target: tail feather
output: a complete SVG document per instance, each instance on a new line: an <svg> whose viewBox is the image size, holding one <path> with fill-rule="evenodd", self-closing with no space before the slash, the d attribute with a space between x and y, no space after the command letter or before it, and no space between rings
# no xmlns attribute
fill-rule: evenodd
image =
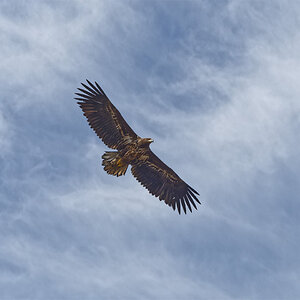
<svg viewBox="0 0 300 300"><path fill-rule="evenodd" d="M117 152L107 151L103 154L102 159L103 159L102 164L104 167L104 169L107 173L119 177L117 176L125 175L126 171L127 171L128 165L127 163L123 161L121 157L119 157L119 153Z"/></svg>

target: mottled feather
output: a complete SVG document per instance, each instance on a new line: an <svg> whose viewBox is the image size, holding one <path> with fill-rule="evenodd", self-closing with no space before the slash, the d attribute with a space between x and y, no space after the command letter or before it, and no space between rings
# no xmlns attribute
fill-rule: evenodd
<svg viewBox="0 0 300 300"><path fill-rule="evenodd" d="M131 172L136 179L153 195L157 197L161 200L164 200L167 205L171 206L175 210L177 206L178 213L182 212L180 211L182 206L184 213L186 213L186 205L192 213L192 209L190 203L197 209L193 199L200 204L200 202L197 198L198 192L193 189L188 185L170 168L164 163L149 149L147 149L148 159L146 160L142 160L136 159L132 164Z"/></svg>
<svg viewBox="0 0 300 300"><path fill-rule="evenodd" d="M108 147L120 150L129 143L137 139L137 135L126 122L119 112L111 102L97 83L93 84L87 80L88 85L82 83L82 86L86 89L79 88L77 89L83 93L74 93L81 98L77 97L78 103L87 119L90 126Z"/></svg>

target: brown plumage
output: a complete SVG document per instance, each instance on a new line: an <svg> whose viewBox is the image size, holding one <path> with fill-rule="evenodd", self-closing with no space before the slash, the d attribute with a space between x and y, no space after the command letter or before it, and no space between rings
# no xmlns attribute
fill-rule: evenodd
<svg viewBox="0 0 300 300"><path fill-rule="evenodd" d="M164 201L175 210L177 208L180 215L181 207L186 214L187 207L192 213L192 206L197 209L195 202L200 203L197 197L198 193L181 179L174 171L165 164L150 150L149 145L154 140L147 138L140 138L129 126L115 107L108 98L97 82L93 84L87 80L88 85L82 83L83 89L78 87L79 93L74 93L81 98L77 97L78 103L87 119L90 126L104 143L109 147L118 151L106 151L102 157L103 161L104 170L109 174L117 176L125 175L128 165L131 165L131 171L134 177L153 195Z"/></svg>

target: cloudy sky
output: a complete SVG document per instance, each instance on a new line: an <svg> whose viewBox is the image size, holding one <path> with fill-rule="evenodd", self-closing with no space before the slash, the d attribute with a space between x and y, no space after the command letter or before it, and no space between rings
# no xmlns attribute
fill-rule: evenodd
<svg viewBox="0 0 300 300"><path fill-rule="evenodd" d="M156 1L55 1L17 1L1 0L0 5L0 221L0 281L1 299L205 299L299 299L300 295L300 199L300 157L300 2L295 0L245 1L240 0ZM109 177L101 168L101 155L107 149L89 127L73 97L76 89L86 78L98 82L128 122L140 136L153 138L152 150L194 188L200 192L202 205L192 214L180 215L152 196L128 172L124 178Z"/></svg>

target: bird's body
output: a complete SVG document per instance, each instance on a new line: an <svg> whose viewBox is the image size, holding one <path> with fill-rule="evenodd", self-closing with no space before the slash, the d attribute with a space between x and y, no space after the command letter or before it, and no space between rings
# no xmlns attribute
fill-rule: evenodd
<svg viewBox="0 0 300 300"><path fill-rule="evenodd" d="M152 139L139 137L130 127L123 118L119 112L110 101L96 81L94 85L88 81L89 86L82 83L84 89L79 88L80 93L75 93L81 98L76 98L88 121L91 127L107 146L118 151L107 151L102 155L104 170L109 174L117 176L125 175L129 165L131 165L131 171L134 177L152 194L158 197L175 210L176 206L180 214L181 206L186 214L186 206L192 212L191 205L196 209L195 201L201 204L195 195L199 195L195 190L188 185L170 168L161 161L151 150L149 146L153 141Z"/></svg>
<svg viewBox="0 0 300 300"><path fill-rule="evenodd" d="M140 161L147 161L150 155L150 151L149 144L154 140L147 138L142 138L138 137L134 141L130 142L118 151L106 151L104 155L102 156L104 169L106 171L110 174L116 176L125 175L128 165L132 165Z"/></svg>

